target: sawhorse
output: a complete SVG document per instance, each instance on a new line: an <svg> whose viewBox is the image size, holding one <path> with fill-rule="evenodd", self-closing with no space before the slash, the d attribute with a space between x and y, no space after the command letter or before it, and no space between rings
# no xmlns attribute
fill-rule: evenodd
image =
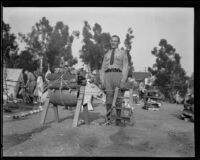
<svg viewBox="0 0 200 160"><path fill-rule="evenodd" d="M84 95L85 91L85 86L81 86L80 89L79 95L77 101L76 109L75 113L72 127L77 127L79 118L79 116L82 104L83 104ZM40 124L44 125L46 118L49 107L51 103L50 102L50 98L51 90L48 90L48 94L44 105L44 109L42 113L41 120ZM58 106L57 105L53 105L54 113L55 117L55 121L58 122L59 122ZM85 113L84 115L85 117L85 124L89 124L88 117L88 109L87 105L83 108Z"/></svg>

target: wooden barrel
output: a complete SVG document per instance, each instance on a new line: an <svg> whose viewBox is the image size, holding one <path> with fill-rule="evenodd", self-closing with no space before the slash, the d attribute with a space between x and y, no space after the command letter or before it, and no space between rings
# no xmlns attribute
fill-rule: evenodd
<svg viewBox="0 0 200 160"><path fill-rule="evenodd" d="M77 103L77 97L78 91L74 90L75 91L71 90L73 91L65 90L56 90L52 92L51 91L50 98L50 103L55 104L53 105L69 106L73 106L75 107Z"/></svg>

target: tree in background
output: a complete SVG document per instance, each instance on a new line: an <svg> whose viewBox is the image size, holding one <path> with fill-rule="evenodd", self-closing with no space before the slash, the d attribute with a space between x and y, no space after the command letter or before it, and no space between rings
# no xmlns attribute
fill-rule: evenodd
<svg viewBox="0 0 200 160"><path fill-rule="evenodd" d="M60 62L60 57L64 57L64 60L68 62L69 65L71 66L77 63L77 59L75 58L73 58L72 51L72 45L74 38L75 37L79 37L79 32L77 31L73 31L71 35L69 33L69 27L62 22L60 21L58 22L57 22L52 33L51 38L49 44L49 49L47 53L47 56L50 64L54 64L55 66L59 66Z"/></svg>
<svg viewBox="0 0 200 160"><path fill-rule="evenodd" d="M130 54L130 52L132 48L132 40L134 37L132 28L128 28L128 32L127 32L125 41L124 42L125 46L125 50L126 50L129 62L129 75L128 73L129 76L133 74L132 73L134 70L132 59L132 58Z"/></svg>
<svg viewBox="0 0 200 160"><path fill-rule="evenodd" d="M31 32L27 34L18 33L21 38L22 42L25 42L26 44L26 51L28 51L23 53L29 53L33 55L31 57L34 59L40 60L40 68L47 65L46 64L47 58L46 53L48 49L48 46L53 28L54 27L50 26L49 21L44 17L38 22L36 22L36 23L32 28Z"/></svg>
<svg viewBox="0 0 200 160"><path fill-rule="evenodd" d="M19 68L24 68L32 72L36 70L37 70L38 66L39 68L39 64L40 64L38 59L34 59L34 56L27 50L23 51L22 50L21 54L20 54L15 62L15 63L18 69Z"/></svg>
<svg viewBox="0 0 200 160"><path fill-rule="evenodd" d="M3 59L5 66L9 68L13 68L15 67L15 63L14 63L18 57L18 46L16 40L16 36L14 34L10 33L10 29L11 29L9 25L9 24L4 23L4 20L2 23L3 36L1 37L3 37L2 42L2 49Z"/></svg>
<svg viewBox="0 0 200 160"><path fill-rule="evenodd" d="M32 27L32 31L26 35L24 34L19 33L20 38L21 37L22 41L26 43L27 45L26 50L30 52L33 56L34 59L40 60L40 68L44 67L43 71L47 70L48 63L52 68L54 67L58 67L59 65L59 60L61 56L64 56L66 61L67 61L71 62L68 64L72 65L76 63L76 59L73 58L71 50L71 45L75 36L78 37L79 33L78 31L74 31L71 36L69 33L69 28L68 26L63 24L63 22L57 22L54 28L50 25L48 20L44 17Z"/></svg>
<svg viewBox="0 0 200 160"><path fill-rule="evenodd" d="M110 39L111 37L109 33L102 33L102 27L97 23L96 22L91 32L91 28L88 22L86 21L85 20L82 33L83 35L83 43L84 43L81 50L81 54L80 57L84 63L90 67L91 71L95 70L98 72L101 67L101 66L105 52L106 53L110 46ZM92 32L93 30L93 34Z"/></svg>
<svg viewBox="0 0 200 160"><path fill-rule="evenodd" d="M92 29L87 21L84 21L84 25L82 33L83 37L83 43L84 43L80 52L81 52L80 58L81 58L84 63L85 64L89 67L91 71L96 71L96 76L95 83L98 85L100 82L100 75L99 71L101 68L102 63L103 61L103 57L110 47L110 41L111 37L109 33L106 33L102 32L102 27L97 23L96 22Z"/></svg>
<svg viewBox="0 0 200 160"><path fill-rule="evenodd" d="M187 88L186 80L188 79L184 70L181 66L180 61L181 58L178 53L177 54L175 48L164 39L161 39L159 45L160 48L154 47L154 48L151 53L156 57L156 63L152 66L154 67L149 67L148 69L151 74L156 77L154 84L154 85L158 87L168 100L172 100L173 98L173 94L177 91L179 91L183 97L185 95Z"/></svg>

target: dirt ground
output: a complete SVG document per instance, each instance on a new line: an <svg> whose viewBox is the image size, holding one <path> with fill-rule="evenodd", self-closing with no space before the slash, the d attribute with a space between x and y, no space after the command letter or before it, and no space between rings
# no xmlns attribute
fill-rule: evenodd
<svg viewBox="0 0 200 160"><path fill-rule="evenodd" d="M40 126L41 112L26 117L14 120L6 115L3 116L3 156L64 156L99 157L103 156L122 157L194 157L194 124L191 122L185 122L179 118L182 109L182 105L163 103L160 111L149 111L142 109L142 105L135 105L135 110L134 115L136 123L132 126L121 127L112 125L110 126L102 126L92 123L97 122L104 122L105 107L96 100L94 103L94 111L89 111L89 117L90 125L81 125L76 128L72 128L73 117L75 110L67 110L63 107L59 107L59 114L60 122L58 123L54 122L54 115L52 107L49 109L46 122L44 126ZM83 119L83 113L80 114L80 119Z"/></svg>

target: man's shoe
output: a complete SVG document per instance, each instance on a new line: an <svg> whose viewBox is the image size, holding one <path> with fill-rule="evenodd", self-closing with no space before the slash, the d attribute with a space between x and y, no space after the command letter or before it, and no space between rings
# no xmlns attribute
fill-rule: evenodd
<svg viewBox="0 0 200 160"><path fill-rule="evenodd" d="M102 126L106 126L110 125L110 121L106 121L106 122L102 124Z"/></svg>

